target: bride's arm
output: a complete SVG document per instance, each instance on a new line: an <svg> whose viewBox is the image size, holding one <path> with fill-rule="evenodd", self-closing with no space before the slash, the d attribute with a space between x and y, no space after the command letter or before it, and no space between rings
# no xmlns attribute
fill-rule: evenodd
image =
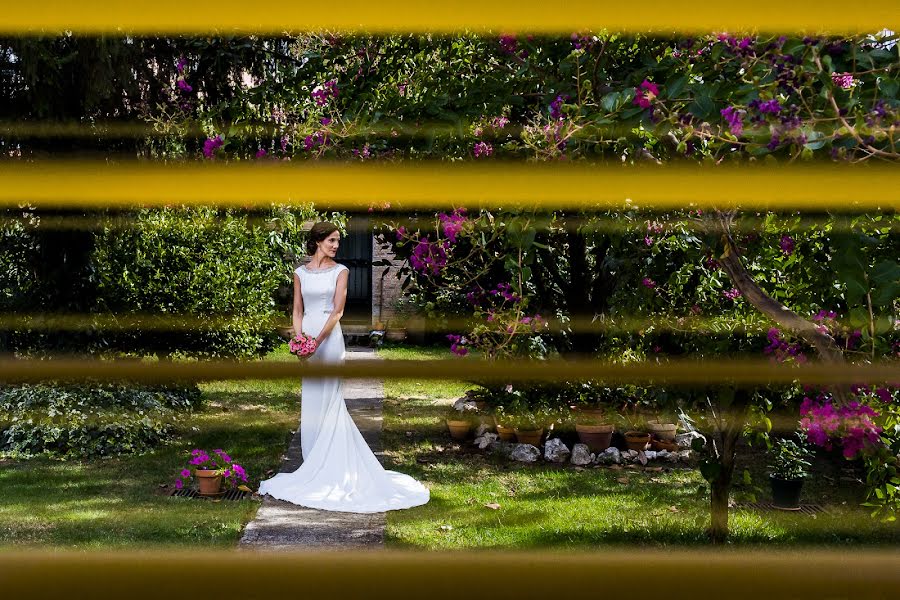
<svg viewBox="0 0 900 600"><path fill-rule="evenodd" d="M318 345L325 340L332 330L337 322L342 318L345 306L349 276L349 270L344 269L337 276L335 292L333 303L333 309L329 317L317 338Z"/></svg>
<svg viewBox="0 0 900 600"><path fill-rule="evenodd" d="M298 275L295 271L294 275L293 292L293 303L292 326L294 333L294 337L299 336L302 332L303 305L300 280Z"/></svg>

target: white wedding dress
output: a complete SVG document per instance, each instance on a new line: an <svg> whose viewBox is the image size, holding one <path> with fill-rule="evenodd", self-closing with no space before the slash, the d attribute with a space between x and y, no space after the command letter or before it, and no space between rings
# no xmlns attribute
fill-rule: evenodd
<svg viewBox="0 0 900 600"><path fill-rule="evenodd" d="M300 432L303 463L297 470L278 474L260 484L259 493L299 505L323 510L360 513L372 513L408 508L428 503L430 496L429 490L410 476L384 469L369 447L349 414L344 401L342 378L304 378L302 379ZM332 311L338 273L348 267L338 264L321 270L307 269L305 265L296 270L300 280L304 310L302 332L317 337ZM344 364L345 346L339 321L322 344L307 361Z"/></svg>

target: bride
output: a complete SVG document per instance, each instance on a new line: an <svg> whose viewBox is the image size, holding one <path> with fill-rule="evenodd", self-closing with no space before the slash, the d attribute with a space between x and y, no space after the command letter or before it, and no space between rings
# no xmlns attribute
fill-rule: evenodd
<svg viewBox="0 0 900 600"><path fill-rule="evenodd" d="M304 377L302 381L300 434L303 463L297 470L278 474L260 484L259 493L299 505L324 510L359 513L372 513L413 507L429 502L429 490L410 476L384 469L370 449L352 419L344 403L342 379L338 378L315 378ZM320 222L311 227L306 250L313 255L308 263L296 268L294 279L293 330L316 337L318 344L309 361L344 364L345 346L340 324L345 304L350 269L334 260L341 234L333 223Z"/></svg>

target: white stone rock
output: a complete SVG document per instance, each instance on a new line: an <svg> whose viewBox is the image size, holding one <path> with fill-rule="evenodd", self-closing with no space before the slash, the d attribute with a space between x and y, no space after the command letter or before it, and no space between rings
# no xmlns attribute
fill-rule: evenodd
<svg viewBox="0 0 900 600"><path fill-rule="evenodd" d="M696 431L690 431L676 435L675 442L680 448L687 449L691 449L693 440L696 438L703 440L705 446L706 439L703 435Z"/></svg>
<svg viewBox="0 0 900 600"><path fill-rule="evenodd" d="M647 460L652 460L657 458L658 456L658 452L656 451L648 450L643 452Z"/></svg>
<svg viewBox="0 0 900 600"><path fill-rule="evenodd" d="M576 465L587 465L594 461L595 455L592 453L587 445L578 443L574 445L571 455L570 462Z"/></svg>
<svg viewBox="0 0 900 600"><path fill-rule="evenodd" d="M463 412L477 412L477 406L474 400L469 400L465 397L461 397L454 402L453 408L458 411Z"/></svg>
<svg viewBox="0 0 900 600"><path fill-rule="evenodd" d="M646 465L648 460L648 459L644 451L639 451L637 456L634 458L634 462L638 462L642 465Z"/></svg>
<svg viewBox="0 0 900 600"><path fill-rule="evenodd" d="M493 444L498 440L498 435L494 433L486 433L481 436L477 437L473 442L481 449L487 448Z"/></svg>
<svg viewBox="0 0 900 600"><path fill-rule="evenodd" d="M622 454L616 447L610 447L595 456L595 462L598 464L619 464L622 460Z"/></svg>
<svg viewBox="0 0 900 600"><path fill-rule="evenodd" d="M637 457L638 455L638 451L629 449L621 453L624 458L629 459L633 459Z"/></svg>
<svg viewBox="0 0 900 600"><path fill-rule="evenodd" d="M491 429L488 425L482 423L476 428L475 435L476 438L482 437L484 435Z"/></svg>
<svg viewBox="0 0 900 600"><path fill-rule="evenodd" d="M690 450L683 450L677 453L677 457L681 460L688 460L691 458L691 454L692 454Z"/></svg>
<svg viewBox="0 0 900 600"><path fill-rule="evenodd" d="M529 444L516 444L509 457L516 461L525 462L535 462L540 458L541 454L540 450L536 447Z"/></svg>
<svg viewBox="0 0 900 600"><path fill-rule="evenodd" d="M544 456L547 461L559 463L565 462L568 460L571 453L568 447L558 438L552 438L545 443L545 447Z"/></svg>
<svg viewBox="0 0 900 600"><path fill-rule="evenodd" d="M659 459L665 459L669 456L669 451L667 450L663 450L656 452L656 458Z"/></svg>

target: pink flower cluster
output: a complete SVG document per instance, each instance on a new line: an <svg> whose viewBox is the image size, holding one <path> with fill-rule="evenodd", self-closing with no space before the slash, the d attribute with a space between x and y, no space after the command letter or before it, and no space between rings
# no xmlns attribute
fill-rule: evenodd
<svg viewBox="0 0 900 600"><path fill-rule="evenodd" d="M632 103L641 107L642 108L650 108L652 100L659 96L659 87L654 83L645 79L638 87L635 87L635 97Z"/></svg>
<svg viewBox="0 0 900 600"><path fill-rule="evenodd" d="M410 259L410 263L413 268L423 273L430 270L432 274L437 275L447 262L447 252L449 249L449 240L443 240L431 243L428 235L423 238L421 238L414 249Z"/></svg>
<svg viewBox="0 0 900 600"><path fill-rule="evenodd" d="M207 139L204 143L203 149L203 153L206 158L212 158L218 148L223 147L224 141L221 135L218 135L214 138Z"/></svg>
<svg viewBox="0 0 900 600"><path fill-rule="evenodd" d="M292 338L289 343L290 352L302 359L311 355L317 349L317 341L314 337L301 334Z"/></svg>
<svg viewBox="0 0 900 600"><path fill-rule="evenodd" d="M339 91L336 80L329 80L321 86L317 86L312 92L311 95L315 100L317 106L325 106L328 102L329 98L337 98Z"/></svg>
<svg viewBox="0 0 900 600"><path fill-rule="evenodd" d="M656 288L657 285L655 281L648 277L644 277L641 282L642 285L650 289Z"/></svg>
<svg viewBox="0 0 900 600"><path fill-rule="evenodd" d="M839 87L843 89L850 89L855 85L856 81L851 73L843 72L845 73L832 73L831 78L834 85Z"/></svg>
<svg viewBox="0 0 900 600"><path fill-rule="evenodd" d="M232 462L232 458L222 449L215 449L212 454L202 449L194 449L191 453L192 458L188 463L198 469L221 470L225 482L235 487L238 481L247 482L247 475L245 469L239 464ZM174 484L177 489L182 489L185 481L191 480L191 472L190 467L180 470L180 477Z"/></svg>
<svg viewBox="0 0 900 600"><path fill-rule="evenodd" d="M519 320L516 320L506 328L506 333L514 333L519 327L519 325L527 326L530 332L536 332L547 326L547 322L538 314L523 317ZM489 313L488 321L492 321L494 316L493 313Z"/></svg>
<svg viewBox="0 0 900 600"><path fill-rule="evenodd" d="M464 356L468 353L468 349L465 344L469 343L466 337L455 334L447 334L447 339L451 341L450 351L455 354L460 356Z"/></svg>
<svg viewBox="0 0 900 600"><path fill-rule="evenodd" d="M734 135L740 137L743 132L743 117L747 112L743 110L730 106L720 110L720 113L729 125L730 132Z"/></svg>
<svg viewBox="0 0 900 600"><path fill-rule="evenodd" d="M474 144L473 150L475 158L482 157L487 157L492 155L493 149L492 145L483 141L481 141Z"/></svg>
<svg viewBox="0 0 900 600"><path fill-rule="evenodd" d="M800 408L801 419L800 423L801 429L805 431L810 442L830 450L834 442L839 442L843 449L843 455L850 460L872 448L880 445L882 428L876 425L873 420L880 415L870 407L855 400L844 406L836 406L821 394L816 400L805 396Z"/></svg>
<svg viewBox="0 0 900 600"><path fill-rule="evenodd" d="M504 116L499 116L491 119L490 124L493 129L498 130L502 129L509 124L509 119Z"/></svg>
<svg viewBox="0 0 900 600"><path fill-rule="evenodd" d="M508 283L502 282L497 284L495 288L487 292L493 296L501 296L505 299L514 303L519 302L522 298L511 292L512 286Z"/></svg>
<svg viewBox="0 0 900 600"><path fill-rule="evenodd" d="M790 256L793 252L795 248L795 243L792 237L786 234L781 236L780 243L780 247L785 256Z"/></svg>
<svg viewBox="0 0 900 600"><path fill-rule="evenodd" d="M515 54L517 50L517 41L515 35L508 34L504 34L499 37L499 43L504 53L511 54Z"/></svg>
<svg viewBox="0 0 900 600"><path fill-rule="evenodd" d="M734 300L741 296L742 294L740 290L736 288L732 288L729 290L721 292L723 296L728 299Z"/></svg>
<svg viewBox="0 0 900 600"><path fill-rule="evenodd" d="M767 334L769 345L762 350L766 354L773 354L771 361L783 362L792 357L799 363L805 363L807 359L800 349L799 343L789 344L780 337L780 331L776 328L770 328Z"/></svg>
<svg viewBox="0 0 900 600"><path fill-rule="evenodd" d="M466 208L458 208L451 214L439 213L439 218L444 236L452 243L456 243L457 239L457 235L461 232L467 221L465 214Z"/></svg>
<svg viewBox="0 0 900 600"><path fill-rule="evenodd" d="M327 134L321 131L317 131L309 135L305 136L303 144L305 150L310 151L318 147L325 145L328 141Z"/></svg>

